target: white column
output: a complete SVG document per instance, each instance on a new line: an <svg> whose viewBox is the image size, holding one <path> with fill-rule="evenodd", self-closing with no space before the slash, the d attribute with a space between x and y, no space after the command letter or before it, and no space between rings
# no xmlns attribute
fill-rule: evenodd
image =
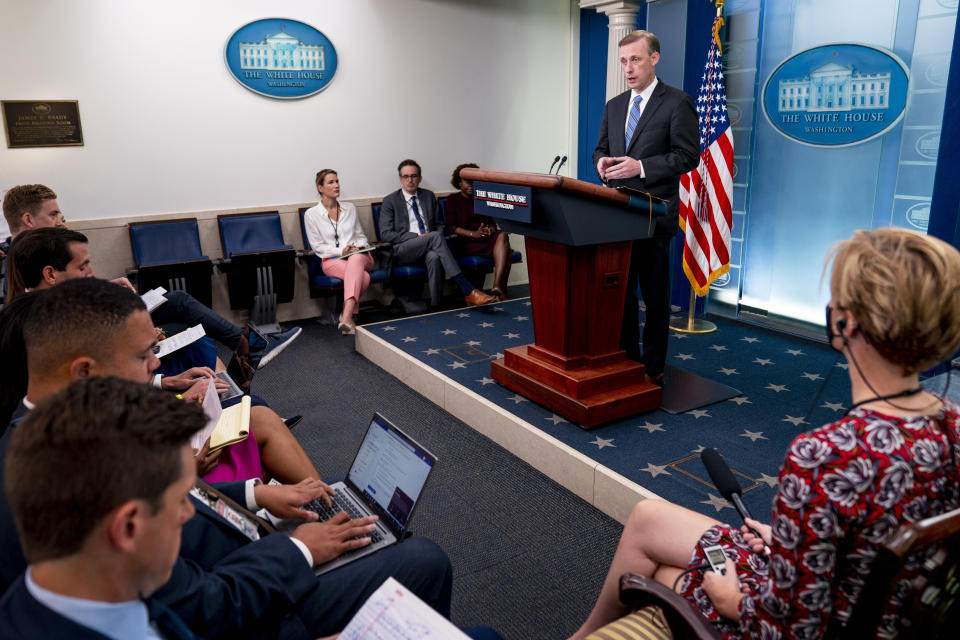
<svg viewBox="0 0 960 640"><path fill-rule="evenodd" d="M638 11L643 2L638 0L579 0L579 8L593 8L607 15L609 20L607 65L606 98L607 100L629 89L619 63L619 41L629 33L636 30L636 22Z"/></svg>

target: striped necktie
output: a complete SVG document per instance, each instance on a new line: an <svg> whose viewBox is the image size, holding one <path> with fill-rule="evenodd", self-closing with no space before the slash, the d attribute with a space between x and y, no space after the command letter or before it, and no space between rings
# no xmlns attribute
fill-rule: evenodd
<svg viewBox="0 0 960 640"><path fill-rule="evenodd" d="M625 134L625 152L628 149L638 122L640 118L640 106L643 96L637 95L633 102L628 118L627 128Z"/></svg>

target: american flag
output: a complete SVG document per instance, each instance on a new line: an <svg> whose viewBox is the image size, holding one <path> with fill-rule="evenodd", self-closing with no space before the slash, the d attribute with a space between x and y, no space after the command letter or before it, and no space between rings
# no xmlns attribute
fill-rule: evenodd
<svg viewBox="0 0 960 640"><path fill-rule="evenodd" d="M700 130L700 163L696 169L682 176L680 180L680 225L685 234L683 268L697 296L705 296L712 282L729 270L731 241L732 209L733 138L727 113L725 88L721 66L721 53L718 34L723 18L717 17L714 23L705 69L697 96L697 106Z"/></svg>

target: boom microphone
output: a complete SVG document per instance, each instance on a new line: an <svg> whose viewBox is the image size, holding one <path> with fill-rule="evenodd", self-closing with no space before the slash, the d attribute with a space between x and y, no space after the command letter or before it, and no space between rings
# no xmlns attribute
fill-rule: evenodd
<svg viewBox="0 0 960 640"><path fill-rule="evenodd" d="M554 166L560 161L561 156L557 155L554 159L547 174L551 174L553 171Z"/></svg>
<svg viewBox="0 0 960 640"><path fill-rule="evenodd" d="M738 513L744 521L748 518L754 519L742 501L741 497L742 489L729 467L715 448L706 448L701 453L701 459L712 481L722 496L733 504ZM749 531L762 540L760 534L748 525Z"/></svg>
<svg viewBox="0 0 960 640"><path fill-rule="evenodd" d="M559 174L560 171L563 166L566 162L567 160L567 156L563 155L558 166L557 165L556 174Z"/></svg>

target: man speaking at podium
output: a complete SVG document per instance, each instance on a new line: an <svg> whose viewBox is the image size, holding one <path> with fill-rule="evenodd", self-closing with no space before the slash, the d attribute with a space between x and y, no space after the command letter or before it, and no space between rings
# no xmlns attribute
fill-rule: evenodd
<svg viewBox="0 0 960 640"><path fill-rule="evenodd" d="M657 220L652 238L633 241L620 344L630 359L644 363L649 381L661 384L666 360L670 310L670 244L678 229L679 205L679 177L698 166L699 159L699 133L697 112L691 96L660 81L655 74L655 67L660 58L660 42L654 34L643 30L630 33L619 42L620 63L629 88L607 102L593 159L600 178L611 187L627 186L667 200L667 213ZM639 310L636 292L638 283L646 306L642 358L639 343Z"/></svg>

